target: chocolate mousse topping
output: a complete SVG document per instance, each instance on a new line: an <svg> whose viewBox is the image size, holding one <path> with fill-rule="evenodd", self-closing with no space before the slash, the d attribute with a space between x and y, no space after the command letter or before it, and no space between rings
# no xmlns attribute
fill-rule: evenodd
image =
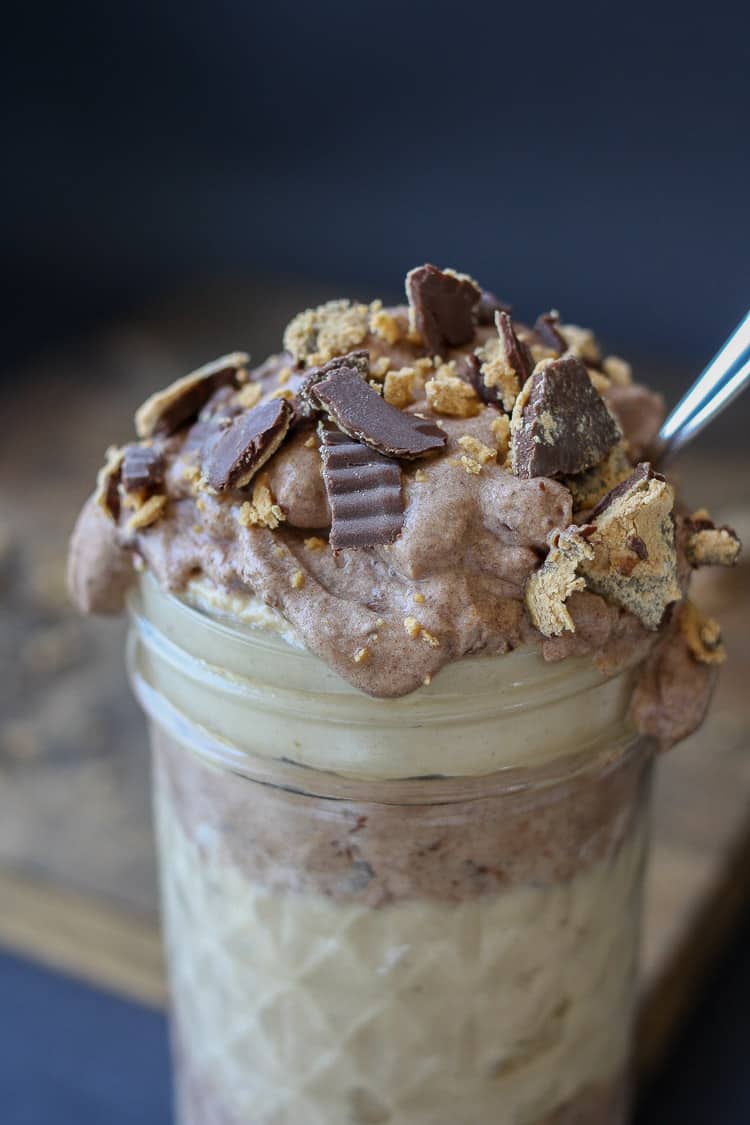
<svg viewBox="0 0 750 1125"><path fill-rule="evenodd" d="M384 401L380 394L361 378L360 373L352 366L341 365L310 386L307 391L308 398L325 410L342 432L386 456L410 459L421 457L446 445L446 436L434 422L404 412Z"/></svg>
<svg viewBox="0 0 750 1125"><path fill-rule="evenodd" d="M432 265L428 264L408 272L406 280L406 289L414 319L414 323L430 355L444 355L447 349L464 345L472 341L474 336L476 311L481 299L481 291L469 277L450 271L442 271Z"/></svg>
<svg viewBox="0 0 750 1125"><path fill-rule="evenodd" d="M321 423L319 427L323 473L332 519L329 543L332 549L338 551L344 548L361 548L393 542L401 531L403 524L403 507L401 489L401 471L397 462L384 456L327 424Z"/></svg>
<svg viewBox="0 0 750 1125"><path fill-rule="evenodd" d="M135 429L142 442L108 449L94 495L81 513L70 548L70 590L84 612L115 612L134 573L133 560L169 591L194 597L194 577L215 591L216 605L243 595L273 607L308 648L357 688L376 696L400 696L428 682L447 663L472 654L495 655L533 644L548 661L588 653L606 672L649 657L631 706L636 723L667 746L703 715L721 650L716 629L683 612L692 566L735 563L740 545L731 529L715 527L707 513L682 514L671 485L642 460L658 430L664 406L659 396L634 382L627 362L604 354L590 331L546 313L530 331L467 275L425 264L406 278L410 307L336 300L295 315L284 333L284 350L249 371L246 353L231 353L157 392L138 410Z"/></svg>
<svg viewBox="0 0 750 1125"><path fill-rule="evenodd" d="M556 360L540 362L516 401L511 422L511 447L513 472L523 478L577 474L601 462L620 438L622 433L600 394L593 386L586 367L577 356L569 355Z"/></svg>
<svg viewBox="0 0 750 1125"><path fill-rule="evenodd" d="M218 436L207 439L202 467L208 485L218 492L232 487L238 489L245 487L257 472L281 445L290 427L293 411L289 402L282 398L275 398L253 408L246 413L238 415Z"/></svg>

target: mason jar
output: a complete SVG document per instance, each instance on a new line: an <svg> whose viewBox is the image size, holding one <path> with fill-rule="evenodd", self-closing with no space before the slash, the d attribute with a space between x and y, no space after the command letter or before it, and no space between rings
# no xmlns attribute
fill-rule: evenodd
<svg viewBox="0 0 750 1125"><path fill-rule="evenodd" d="M165 593L145 574L131 599L130 672L150 723L178 1120L181 1125L614 1125L626 1121L631 1041L652 751L626 720L634 668L607 677L582 657L547 665L531 647L498 657L468 657L445 668L432 683L400 699L372 699L350 686L316 657L283 637Z"/></svg>

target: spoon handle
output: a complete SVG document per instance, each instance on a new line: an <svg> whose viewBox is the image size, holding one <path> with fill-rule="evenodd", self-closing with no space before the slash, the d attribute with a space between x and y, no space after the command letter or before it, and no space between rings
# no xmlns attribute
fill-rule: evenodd
<svg viewBox="0 0 750 1125"><path fill-rule="evenodd" d="M743 390L750 378L750 311L744 318L704 370L693 385L671 412L660 429L658 438L661 460L671 457L695 436Z"/></svg>

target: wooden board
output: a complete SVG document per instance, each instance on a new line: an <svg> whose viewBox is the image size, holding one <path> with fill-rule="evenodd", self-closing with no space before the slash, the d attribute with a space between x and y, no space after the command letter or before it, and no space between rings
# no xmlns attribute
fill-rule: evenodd
<svg viewBox="0 0 750 1125"><path fill-rule="evenodd" d="M118 621L82 621L68 608L62 579L66 539L77 508L91 484L107 441L128 437L130 414L149 390L210 357L255 339L258 356L278 338L286 317L302 303L296 293L270 294L265 289L215 303L201 316L164 316L88 342L75 353L40 360L16 375L17 392L4 405L5 424L0 459L0 943L151 1005L164 1004L165 986L157 923L157 889L150 820L148 761L144 724L125 682L122 655L124 624ZM750 711L745 681L750 671L750 566L731 572L700 573L696 585L701 605L721 618L730 655L710 719L699 734L661 761L656 784L653 858L648 877L642 984L641 1064L655 1065L750 894ZM685 491L750 537L746 458L724 453L718 458L691 454L684 463Z"/></svg>

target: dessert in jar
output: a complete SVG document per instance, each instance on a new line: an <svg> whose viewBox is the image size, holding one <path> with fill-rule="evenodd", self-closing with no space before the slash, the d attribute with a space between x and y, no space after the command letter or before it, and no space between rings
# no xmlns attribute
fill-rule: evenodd
<svg viewBox="0 0 750 1125"><path fill-rule="evenodd" d="M279 354L254 367L245 353L232 353L154 394L136 413L136 441L110 450L70 543L70 586L84 612L131 612L129 669L151 727L179 1121L184 1125L368 1125L529 1125L626 1120L642 874L646 852L649 780L654 757L700 725L723 654L719 628L689 601L689 579L696 565L733 565L740 548L734 532L684 508L649 456L663 414L660 396L635 382L625 361L603 355L593 334L545 312L529 328L466 274L425 265L407 274L405 306L335 300L292 319Z"/></svg>

